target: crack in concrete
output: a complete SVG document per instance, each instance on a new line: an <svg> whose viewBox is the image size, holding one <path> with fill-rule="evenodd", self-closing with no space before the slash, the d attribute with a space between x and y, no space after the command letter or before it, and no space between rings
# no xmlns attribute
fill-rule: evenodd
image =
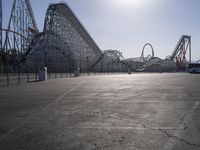
<svg viewBox="0 0 200 150"><path fill-rule="evenodd" d="M178 122L178 126L181 125L185 126L184 127L184 131L185 130L189 127L188 126L185 121L185 119L188 114L189 113L191 112L186 112L181 118L179 124Z"/></svg>
<svg viewBox="0 0 200 150"><path fill-rule="evenodd" d="M179 124L178 122L178 126L181 125L185 126L184 127L184 130L188 128L188 126L185 120L185 119L187 116L189 114L193 112L194 112L199 109L199 105L200 103L198 102L197 101L190 111L185 112L183 116L181 118Z"/></svg>
<svg viewBox="0 0 200 150"><path fill-rule="evenodd" d="M156 129L156 130L160 131L165 134L168 138L182 142L183 142L188 145L198 147L200 147L200 145L196 144L181 138L175 135L170 134L165 130L161 128L160 128ZM183 124L184 126L183 130L186 130L188 126L185 122L185 119L188 114L189 113L191 112L186 112L182 117L180 121L178 126ZM147 129L150 129L151 131L151 127L146 126L145 124L133 122L129 120L128 122L133 123L135 123ZM119 119L118 117L116 116L112 116L113 118L117 118ZM120 118L120 121L121 120L125 121L124 119Z"/></svg>
<svg viewBox="0 0 200 150"><path fill-rule="evenodd" d="M200 147L200 145L193 143L184 139L177 137L179 136L173 135L169 133L165 130L159 129L161 132L165 134L168 138L179 141L184 142L186 144L190 145L191 146Z"/></svg>
<svg viewBox="0 0 200 150"><path fill-rule="evenodd" d="M155 130L160 131L165 134L168 138L179 141L191 146L200 147L200 145L193 143L187 140L181 138L175 135L170 134L165 130L161 128L159 128ZM188 127L189 126L185 123L185 119L188 114L191 111L187 112L181 117L181 119L178 126L183 125L184 125L183 131L184 129L185 131ZM146 126L145 124L133 122L129 120L128 122L137 124L147 129L150 129L151 131L151 127ZM110 117L117 118L124 121L128 121L126 119L120 118L116 116L112 116L114 115L110 116Z"/></svg>
<svg viewBox="0 0 200 150"><path fill-rule="evenodd" d="M165 130L161 128L156 129L159 131L160 131L165 134L168 138L182 142L183 142L188 145L198 147L200 147L200 145L196 144L181 138L175 135L170 134ZM183 130L185 130L189 127L188 126L185 122L185 120L188 114L195 110L195 108L193 108L192 111L189 111L185 113L184 114L181 118L178 124L178 126L182 125L184 126ZM150 129L151 131L151 127L146 126L146 125L141 123L133 122L129 120L128 122L137 124L147 129ZM119 119L119 117L115 116L110 116L114 118L114 117ZM125 118L125 120L121 118L120 119L120 120L127 121Z"/></svg>
<svg viewBox="0 0 200 150"><path fill-rule="evenodd" d="M184 126L183 130L186 130L188 128L188 124L186 122L186 118L189 114L195 112L199 107L200 103L199 101L197 102L193 105L192 109L184 113L182 117L181 117L177 127L184 125L182 126ZM174 134L171 134L166 131L167 130L161 129L160 130L161 132L165 134L168 138L182 142L188 145L198 147L200 148L200 145L198 144L196 144L192 142L179 137Z"/></svg>

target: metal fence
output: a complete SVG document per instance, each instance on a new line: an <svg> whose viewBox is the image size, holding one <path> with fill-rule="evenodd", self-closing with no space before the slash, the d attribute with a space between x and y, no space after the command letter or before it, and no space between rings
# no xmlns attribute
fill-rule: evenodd
<svg viewBox="0 0 200 150"><path fill-rule="evenodd" d="M0 87L4 87L9 86L18 85L26 83L38 82L39 80L39 72L30 72L26 70L24 71L26 72L22 72L8 73L10 72L4 73L0 73ZM109 71L105 71L100 69L95 69L91 70L80 70L80 72L79 76L87 76L104 75L109 75L120 74L124 74L128 72L128 70L123 69L121 70L117 69L113 69ZM70 78L74 77L74 68L70 68L71 71L61 72L52 72L48 71L48 76L47 74L48 80L63 78Z"/></svg>

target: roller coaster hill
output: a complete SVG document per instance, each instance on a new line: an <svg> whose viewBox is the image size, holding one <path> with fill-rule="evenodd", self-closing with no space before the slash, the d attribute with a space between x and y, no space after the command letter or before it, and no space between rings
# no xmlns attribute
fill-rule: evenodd
<svg viewBox="0 0 200 150"><path fill-rule="evenodd" d="M0 0L1 6L1 25L0 36L1 40L0 45L0 69L1 73L33 72L38 72L39 67L47 67L49 72L72 72L77 68L79 68L81 72L125 72L129 71L136 72L141 72L145 71L149 72L166 71L185 71L188 65L188 62L186 58L186 53L189 52L189 63L191 60L191 37L187 35L182 35L172 54L165 59L161 59L155 56L153 46L148 42L143 48L141 57L135 58L125 59L119 50L101 50L78 19L70 7L64 1L56 4L49 4L49 6L46 13L43 32L39 32L29 0L14 0L10 17L7 29L2 29L2 1ZM146 46L150 46L152 50L152 54L144 57L144 51Z"/></svg>

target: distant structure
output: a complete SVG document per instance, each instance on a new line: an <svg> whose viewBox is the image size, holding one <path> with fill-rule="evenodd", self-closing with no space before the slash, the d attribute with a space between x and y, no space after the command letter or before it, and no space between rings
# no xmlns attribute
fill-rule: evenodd
<svg viewBox="0 0 200 150"><path fill-rule="evenodd" d="M142 54L141 57L137 58L133 58L127 59L128 63L137 71L145 71L150 72L154 71L156 72L161 71L165 71L169 72L174 71L185 71L185 70L188 66L189 62L191 62L191 36L186 35L182 35L175 48L171 55L166 58L167 59L161 59L157 57L154 56L154 51L153 46L149 43L145 44L142 50ZM149 45L151 47L152 51L152 55L148 54L146 58L144 55L144 51L146 46L148 46ZM189 52L189 61L186 60L186 53Z"/></svg>
<svg viewBox="0 0 200 150"><path fill-rule="evenodd" d="M186 35L182 35L173 52L171 55L170 57L169 55L169 60L174 61L176 61L176 64L178 68L185 68L187 64L186 55L187 51L189 51L189 61L191 64L191 36Z"/></svg>
<svg viewBox="0 0 200 150"><path fill-rule="evenodd" d="M154 51L153 47L150 43L146 43L143 48L142 51L141 57L144 59L145 59L144 52L144 51L146 47L146 46L150 46L152 51L152 55L148 55L147 58L154 58Z"/></svg>

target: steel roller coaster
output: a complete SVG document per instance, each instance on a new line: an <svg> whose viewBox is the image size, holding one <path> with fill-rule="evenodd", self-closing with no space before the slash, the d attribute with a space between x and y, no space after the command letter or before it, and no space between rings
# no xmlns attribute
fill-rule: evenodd
<svg viewBox="0 0 200 150"><path fill-rule="evenodd" d="M185 69L191 61L191 36L186 35L182 35L177 44L174 50L171 55L170 55L164 59L163 59L156 57L155 58L154 52L155 54L153 47L150 43L145 44L142 50L142 52L141 57L138 58L128 59L128 62L132 64L132 65L136 71L184 71ZM144 51L146 46L150 46L152 51L152 52L151 56L150 54L145 57L144 55ZM186 58L186 54L189 50L189 62Z"/></svg>

